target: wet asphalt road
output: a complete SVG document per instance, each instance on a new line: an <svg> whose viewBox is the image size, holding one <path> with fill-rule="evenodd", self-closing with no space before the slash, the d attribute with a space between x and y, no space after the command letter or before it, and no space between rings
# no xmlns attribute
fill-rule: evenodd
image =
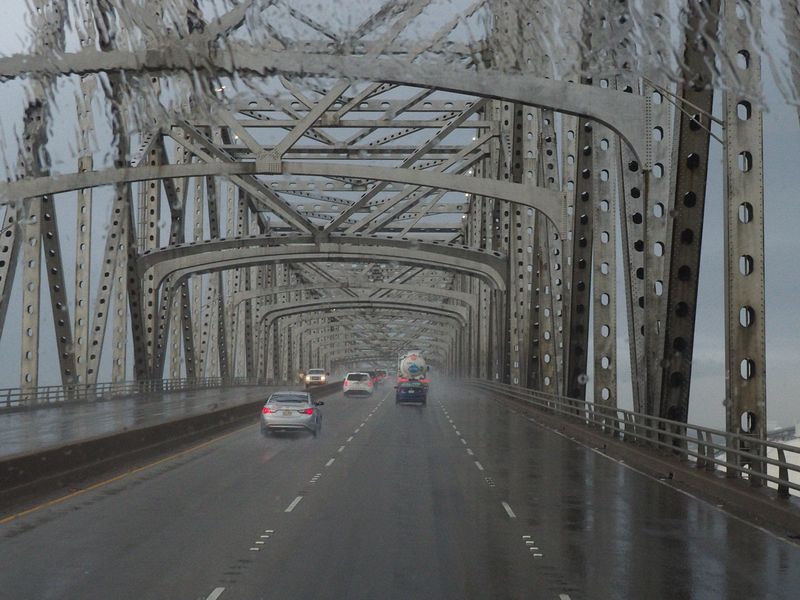
<svg viewBox="0 0 800 600"><path fill-rule="evenodd" d="M103 401L56 405L21 411L0 413L0 457L37 451L97 436L102 436L129 429L143 427L236 405L264 397L266 388L262 386L241 386L223 390L217 388L165 393L146 397L130 397Z"/></svg>
<svg viewBox="0 0 800 600"><path fill-rule="evenodd" d="M0 599L263 599L571 598L796 598L800 589L800 548L735 519L705 503L678 492L536 425L472 391L434 389L427 407L395 406L387 385L370 398L327 397L321 436L261 437L255 424L204 446L0 526Z"/></svg>

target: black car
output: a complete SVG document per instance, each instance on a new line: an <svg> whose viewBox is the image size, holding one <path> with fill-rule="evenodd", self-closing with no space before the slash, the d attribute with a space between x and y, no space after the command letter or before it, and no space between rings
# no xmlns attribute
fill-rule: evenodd
<svg viewBox="0 0 800 600"><path fill-rule="evenodd" d="M415 403L426 404L427 396L427 386L418 381L408 381L400 383L396 386L396 404L403 403Z"/></svg>

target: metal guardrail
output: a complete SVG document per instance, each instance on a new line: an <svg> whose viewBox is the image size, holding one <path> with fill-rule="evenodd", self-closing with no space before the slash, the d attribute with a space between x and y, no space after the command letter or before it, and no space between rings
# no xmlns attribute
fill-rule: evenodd
<svg viewBox="0 0 800 600"><path fill-rule="evenodd" d="M42 386L29 391L19 388L0 388L0 412L7 410L20 410L62 405L68 403L81 403L107 400L140 395L214 388L225 386L265 385L266 381L256 378L239 377L230 379L216 378L149 380L111 383L79 384L60 386Z"/></svg>
<svg viewBox="0 0 800 600"><path fill-rule="evenodd" d="M665 450L683 460L694 462L696 466L714 472L720 467L727 477L744 479L754 486L767 486L775 489L778 497L800 496L800 448L779 442L651 416L619 408L603 406L591 402L554 395L501 383L482 380L466 380L467 384L538 408L547 412L567 417L629 443L637 443ZM795 461L787 461L787 455Z"/></svg>

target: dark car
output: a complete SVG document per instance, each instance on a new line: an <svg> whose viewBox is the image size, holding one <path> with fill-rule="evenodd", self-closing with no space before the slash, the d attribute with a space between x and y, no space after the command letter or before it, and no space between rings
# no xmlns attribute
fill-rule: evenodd
<svg viewBox="0 0 800 600"><path fill-rule="evenodd" d="M407 381L398 384L396 387L396 404L403 403L415 403L426 404L428 388L422 382L416 381Z"/></svg>

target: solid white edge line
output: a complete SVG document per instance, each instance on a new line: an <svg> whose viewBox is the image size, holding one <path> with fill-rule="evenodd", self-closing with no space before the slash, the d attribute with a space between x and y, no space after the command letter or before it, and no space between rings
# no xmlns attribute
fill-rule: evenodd
<svg viewBox="0 0 800 600"><path fill-rule="evenodd" d="M508 503L504 501L501 502L501 503L506 512L510 518L515 519L516 515Z"/></svg>
<svg viewBox="0 0 800 600"><path fill-rule="evenodd" d="M294 509L299 503L303 498L302 496L297 496L290 504L285 510L286 513L291 513Z"/></svg>
<svg viewBox="0 0 800 600"><path fill-rule="evenodd" d="M335 458L331 458L325 465L326 467L330 467L333 463L335 460Z"/></svg>
<svg viewBox="0 0 800 600"><path fill-rule="evenodd" d="M217 600L222 594L225 590L225 588L223 587L218 587L213 590L206 600Z"/></svg>

